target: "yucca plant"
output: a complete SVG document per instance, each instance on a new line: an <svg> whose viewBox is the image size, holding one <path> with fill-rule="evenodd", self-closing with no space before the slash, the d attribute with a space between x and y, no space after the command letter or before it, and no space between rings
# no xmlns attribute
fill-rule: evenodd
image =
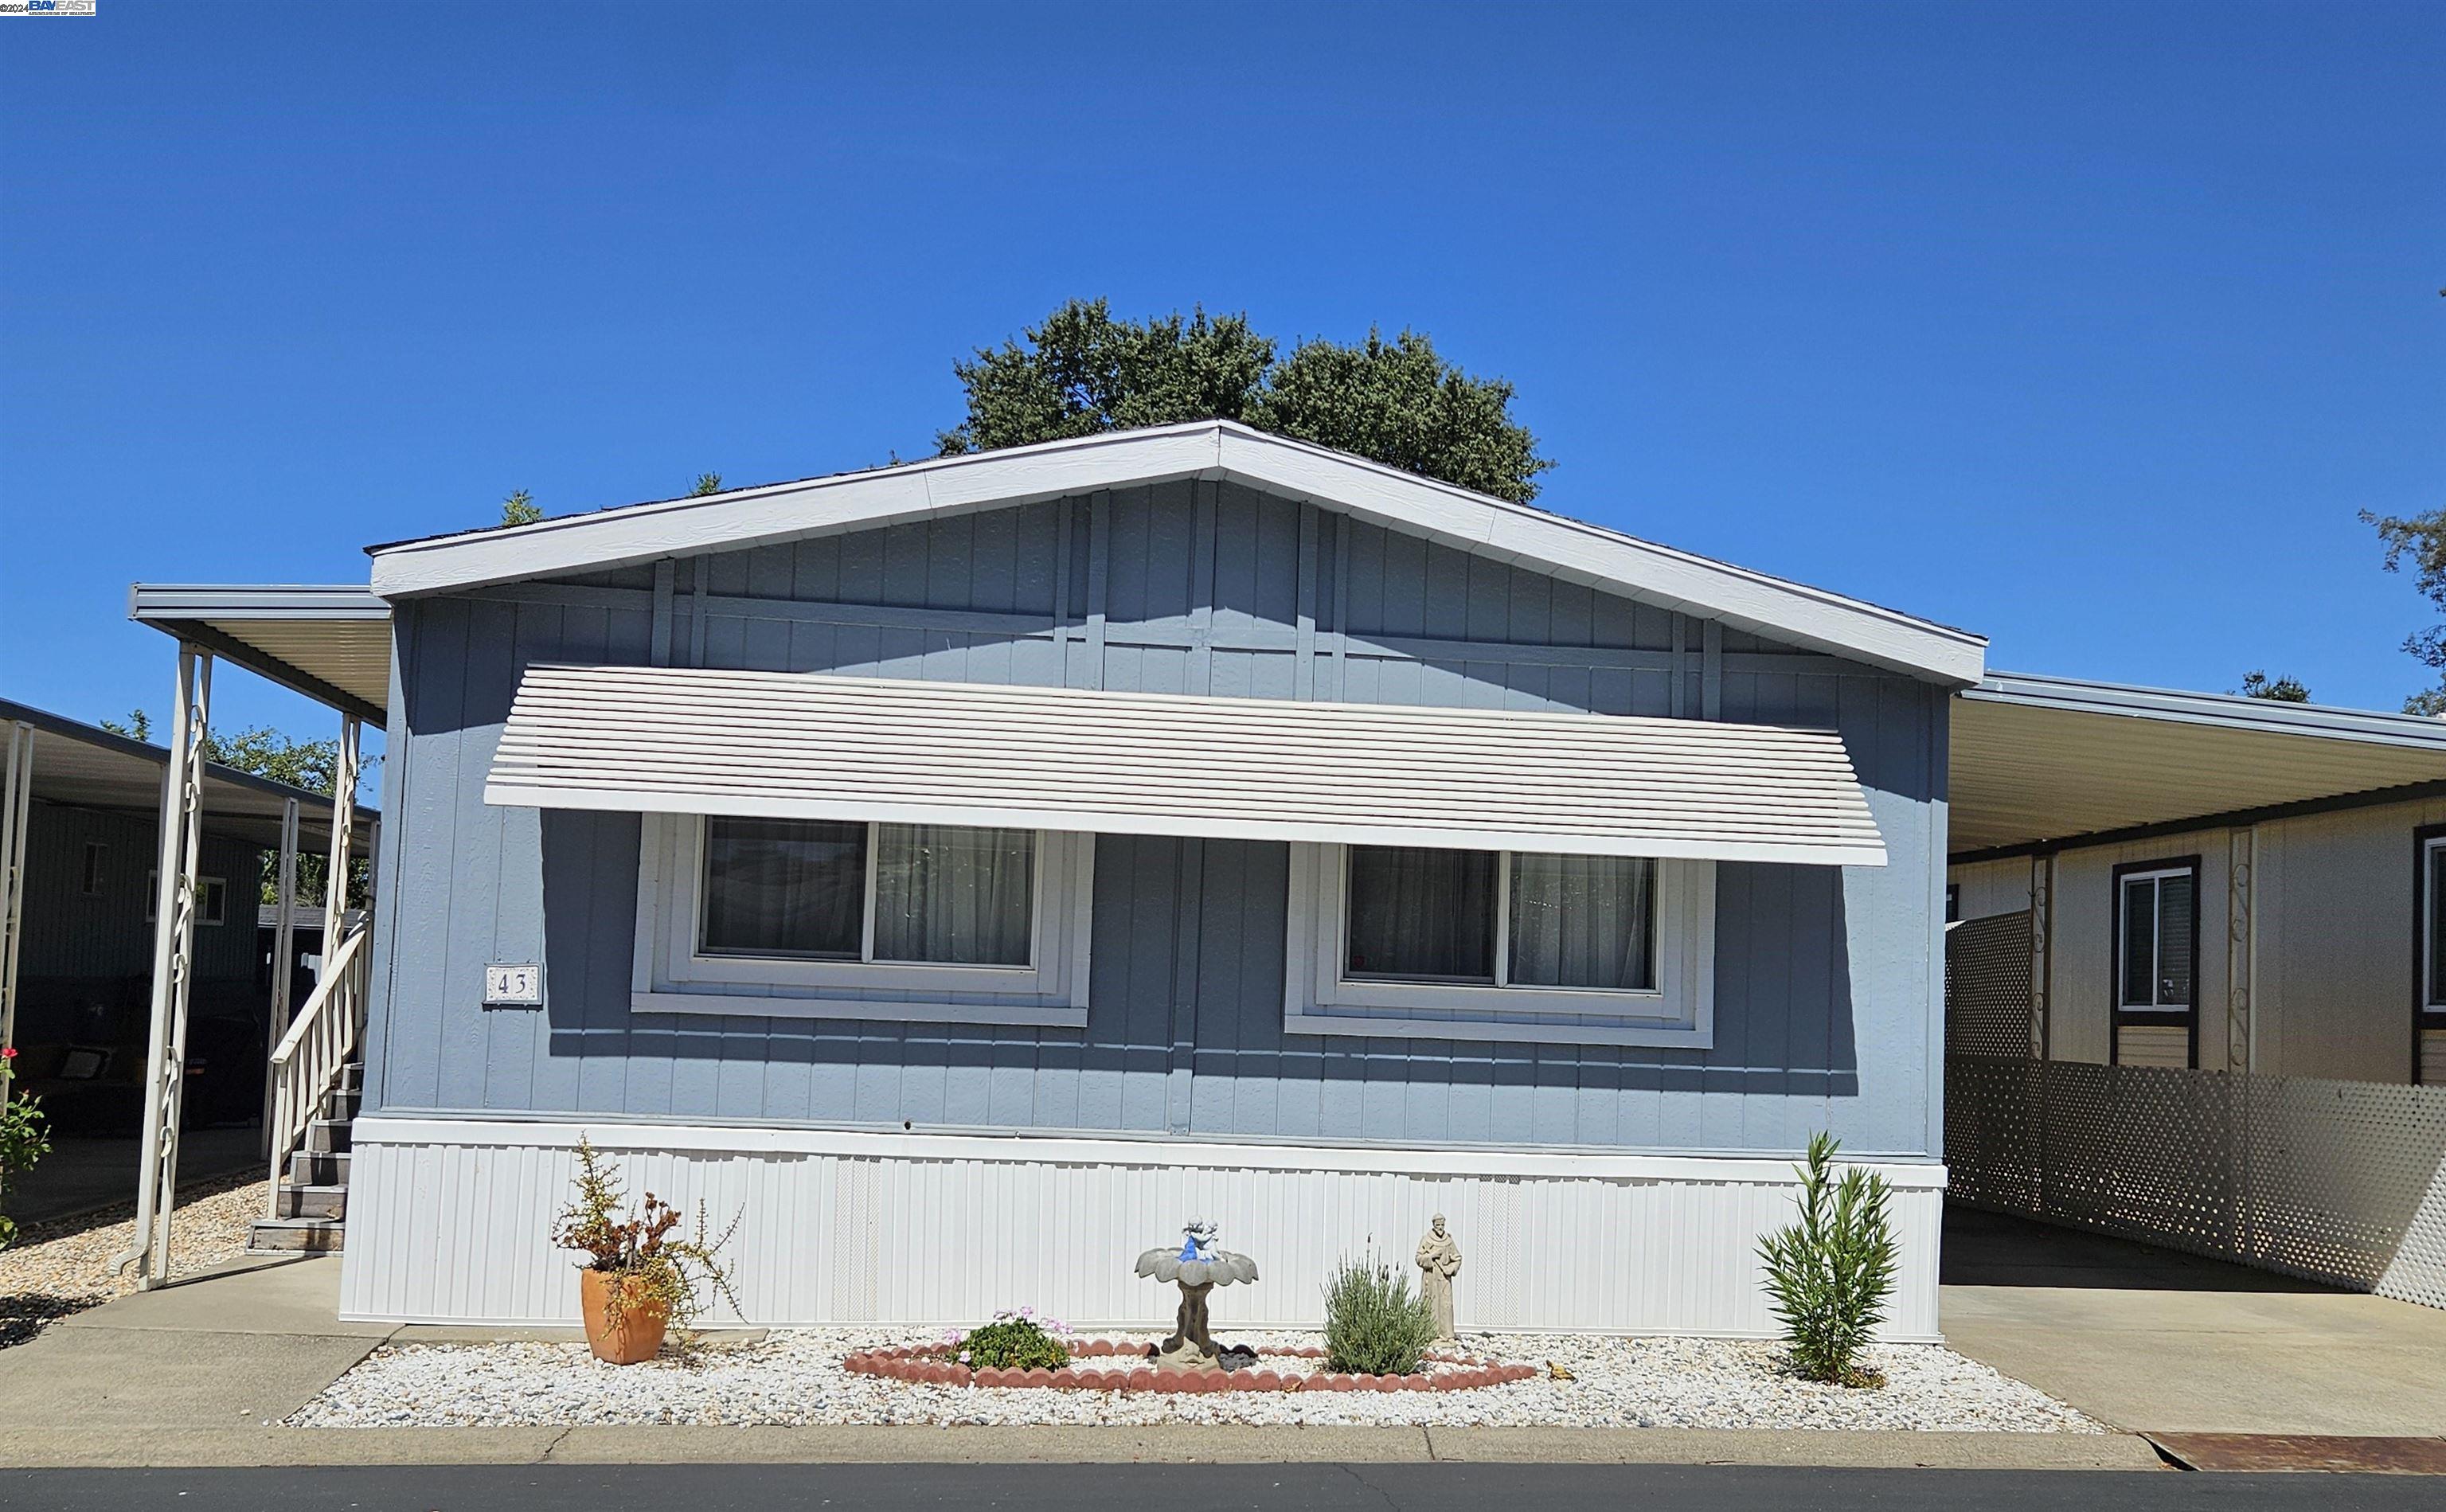
<svg viewBox="0 0 2446 1512"><path fill-rule="evenodd" d="M1325 1289L1326 1370L1348 1374L1404 1375L1415 1372L1437 1333L1435 1317L1424 1296L1413 1293L1408 1280L1381 1259L1365 1263L1345 1260Z"/></svg>
<svg viewBox="0 0 2446 1512"><path fill-rule="evenodd" d="M1883 1375L1860 1364L1859 1356L1882 1318L1895 1280L1898 1254L1888 1215L1890 1191L1883 1178L1854 1166L1836 1176L1833 1165L1840 1143L1825 1132L1812 1139L1804 1164L1795 1168L1801 1179L1798 1222L1767 1237L1759 1247L1775 1313L1783 1327L1792 1370L1811 1380L1861 1388L1882 1387Z"/></svg>

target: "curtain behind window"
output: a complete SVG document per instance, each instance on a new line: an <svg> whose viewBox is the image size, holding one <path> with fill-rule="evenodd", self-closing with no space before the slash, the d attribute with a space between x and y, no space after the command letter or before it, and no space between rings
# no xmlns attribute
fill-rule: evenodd
<svg viewBox="0 0 2446 1512"><path fill-rule="evenodd" d="M866 832L864 823L713 817L706 820L702 949L714 953L857 958L860 951L863 917Z"/></svg>
<svg viewBox="0 0 2446 1512"><path fill-rule="evenodd" d="M874 959L890 961L1025 966L1032 956L1034 833L1026 831L888 823L877 826L876 898Z"/></svg>
<svg viewBox="0 0 2446 1512"><path fill-rule="evenodd" d="M1514 857L1510 901L1511 936L1510 981L1526 986L1646 991L1654 989L1654 860L1636 858L1522 854Z"/></svg>
<svg viewBox="0 0 2446 1512"><path fill-rule="evenodd" d="M1348 853L1348 971L1353 974L1493 982L1496 876L1494 853L1411 847L1352 846Z"/></svg>

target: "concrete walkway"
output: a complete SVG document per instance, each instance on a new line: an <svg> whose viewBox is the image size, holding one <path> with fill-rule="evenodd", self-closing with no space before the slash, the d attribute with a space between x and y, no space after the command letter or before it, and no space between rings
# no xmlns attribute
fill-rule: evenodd
<svg viewBox="0 0 2446 1512"><path fill-rule="evenodd" d="M2324 1287L2211 1260L2014 1219L1957 1210L1947 1213L1941 1319L1947 1341L1955 1349L2121 1428L2141 1432L2446 1436L2446 1312Z"/></svg>

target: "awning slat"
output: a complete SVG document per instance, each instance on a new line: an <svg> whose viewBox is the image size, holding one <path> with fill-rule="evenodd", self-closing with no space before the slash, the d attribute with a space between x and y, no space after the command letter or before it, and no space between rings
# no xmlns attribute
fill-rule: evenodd
<svg viewBox="0 0 2446 1512"><path fill-rule="evenodd" d="M1830 732L1684 720L1183 696L699 669L535 666L523 676L486 785L487 803L522 806L969 823L1044 829L1862 865L1884 864L1885 849L1839 738Z"/></svg>

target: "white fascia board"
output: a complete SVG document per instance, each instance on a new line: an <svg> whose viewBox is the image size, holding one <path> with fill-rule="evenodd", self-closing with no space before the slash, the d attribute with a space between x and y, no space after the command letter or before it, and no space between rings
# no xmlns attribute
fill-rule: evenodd
<svg viewBox="0 0 2446 1512"><path fill-rule="evenodd" d="M493 806L952 825L1087 833L1490 850L1834 866L1882 867L1889 861L1882 842L1863 844L1572 835L1563 831L1438 828L1136 814L1099 810L1088 794L1078 808L1032 809L1004 805L967 807L945 802L866 801L834 796L807 799L766 793L748 795L706 791L677 798L665 787L584 787L492 780L483 787L483 802Z"/></svg>
<svg viewBox="0 0 2446 1512"><path fill-rule="evenodd" d="M649 504L373 548L372 592L388 598L594 570L713 550L732 550L849 528L875 528L983 508L1215 473L1216 426L1200 425L1098 436Z"/></svg>
<svg viewBox="0 0 2446 1512"><path fill-rule="evenodd" d="M1968 700L2066 712L2144 719L2235 730L2446 751L2446 718L2252 698L2244 695L2175 690L2035 674L2001 672L1988 676L1960 695Z"/></svg>
<svg viewBox="0 0 2446 1512"><path fill-rule="evenodd" d="M1628 588L1638 595L1806 647L1943 682L1975 684L1985 672L1985 639L1852 598L1724 564L1528 506L1500 501L1322 448L1230 426L1219 437L1225 473L1274 490L1307 498L1500 558L1560 572L1585 583Z"/></svg>
<svg viewBox="0 0 2446 1512"><path fill-rule="evenodd" d="M366 586L349 584L279 585L216 585L138 583L130 585L127 617L142 622L237 620L361 621L388 619L390 606Z"/></svg>
<svg viewBox="0 0 2446 1512"><path fill-rule="evenodd" d="M609 568L704 551L723 550L1188 477L1230 477L1433 539L1711 617L1784 641L1940 683L1974 685L1985 672L1985 637L1485 496L1320 447L1221 421L1091 437L602 512L373 548L372 588L386 598Z"/></svg>

